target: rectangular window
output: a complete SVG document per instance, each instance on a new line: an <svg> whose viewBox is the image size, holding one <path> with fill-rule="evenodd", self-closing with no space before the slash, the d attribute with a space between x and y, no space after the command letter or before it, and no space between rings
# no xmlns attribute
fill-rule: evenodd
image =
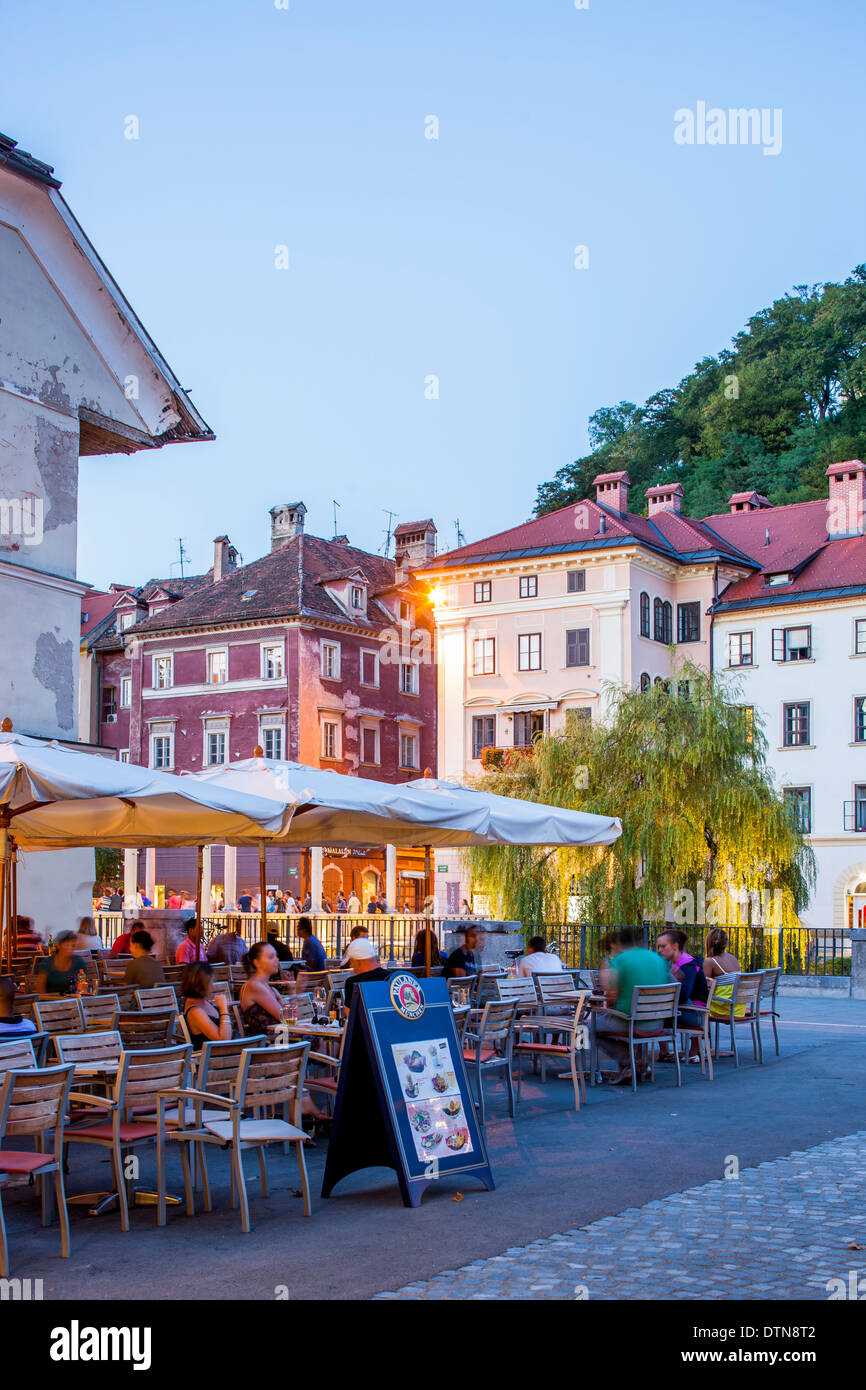
<svg viewBox="0 0 866 1390"><path fill-rule="evenodd" d="M866 697L856 697L854 701L854 741L859 743L866 742Z"/></svg>
<svg viewBox="0 0 866 1390"><path fill-rule="evenodd" d="M364 608L364 591L362 587L353 585L351 588L351 604L354 609L361 610Z"/></svg>
<svg viewBox="0 0 866 1390"><path fill-rule="evenodd" d="M322 759L327 760L337 760L339 756L339 722L331 720L322 720Z"/></svg>
<svg viewBox="0 0 866 1390"><path fill-rule="evenodd" d="M480 638L473 641L473 675L480 675L493 674L495 670L495 638Z"/></svg>
<svg viewBox="0 0 866 1390"><path fill-rule="evenodd" d="M119 750L118 759L119 762L128 764L130 761L130 749Z"/></svg>
<svg viewBox="0 0 866 1390"><path fill-rule="evenodd" d="M728 644L728 667L752 666L753 662L753 633L749 632L729 633Z"/></svg>
<svg viewBox="0 0 866 1390"><path fill-rule="evenodd" d="M207 674L206 678L208 684L218 684L225 683L228 678L228 649L218 649L207 653Z"/></svg>
<svg viewBox="0 0 866 1390"><path fill-rule="evenodd" d="M173 739L171 735L155 735L152 739L152 754L151 763L152 767L163 770L170 769L173 764Z"/></svg>
<svg viewBox="0 0 866 1390"><path fill-rule="evenodd" d="M586 574L584 570L580 569L567 570L567 592L571 593L584 592L586 587Z"/></svg>
<svg viewBox="0 0 866 1390"><path fill-rule="evenodd" d="M521 576L519 582L519 595L521 599L537 597L537 576Z"/></svg>
<svg viewBox="0 0 866 1390"><path fill-rule="evenodd" d="M677 643L690 643L700 641L700 602L690 602L677 604Z"/></svg>
<svg viewBox="0 0 866 1390"><path fill-rule="evenodd" d="M226 735L224 731L208 732L206 736L206 765L210 766L223 765L226 760Z"/></svg>
<svg viewBox="0 0 866 1390"><path fill-rule="evenodd" d="M380 764L379 739L379 731L378 726L362 725L361 734L362 762L376 765Z"/></svg>
<svg viewBox="0 0 866 1390"><path fill-rule="evenodd" d="M122 632L130 628L136 621L137 614L134 610L133 611L125 612L120 616L120 628Z"/></svg>
<svg viewBox="0 0 866 1390"><path fill-rule="evenodd" d="M261 739L265 758L279 761L283 759L283 727L266 727L261 730Z"/></svg>
<svg viewBox="0 0 866 1390"><path fill-rule="evenodd" d="M402 694L418 694L418 667L417 663L411 662L403 662L401 665L400 688Z"/></svg>
<svg viewBox="0 0 866 1390"><path fill-rule="evenodd" d="M273 680L282 679L284 675L284 649L282 644L275 644L262 647L262 677L266 680Z"/></svg>
<svg viewBox="0 0 866 1390"><path fill-rule="evenodd" d="M472 716L472 758L479 759L483 747L495 747L496 731L496 716Z"/></svg>
<svg viewBox="0 0 866 1390"><path fill-rule="evenodd" d="M102 712L102 722L115 722L117 717L117 691L115 686L106 686L103 691Z"/></svg>
<svg viewBox="0 0 866 1390"><path fill-rule="evenodd" d="M866 655L866 619L859 619L855 621L855 644L854 649L856 655Z"/></svg>
<svg viewBox="0 0 866 1390"><path fill-rule="evenodd" d="M589 665L589 638L590 634L588 628L566 631L566 667L581 667Z"/></svg>
<svg viewBox="0 0 866 1390"><path fill-rule="evenodd" d="M340 679L340 644L322 640L321 647L321 673L324 678L335 679Z"/></svg>
<svg viewBox="0 0 866 1390"><path fill-rule="evenodd" d="M784 802L794 823L802 833L811 833L811 787L785 787L783 791Z"/></svg>
<svg viewBox="0 0 866 1390"><path fill-rule="evenodd" d="M532 633L530 634L518 634L518 671L524 671L541 670L541 633Z"/></svg>
<svg viewBox="0 0 866 1390"><path fill-rule="evenodd" d="M122 677L120 684L120 704L121 708L130 708L132 700L132 677Z"/></svg>
<svg viewBox="0 0 866 1390"><path fill-rule="evenodd" d="M153 689L169 689L173 684L173 659L171 655L153 657Z"/></svg>
<svg viewBox="0 0 866 1390"><path fill-rule="evenodd" d="M479 581L474 584L474 599L475 603L490 602L492 594L492 581Z"/></svg>
<svg viewBox="0 0 866 1390"><path fill-rule="evenodd" d="M379 670L379 657L377 653L369 650L361 650L361 683L373 687L378 687L380 683Z"/></svg>
<svg viewBox="0 0 866 1390"><path fill-rule="evenodd" d="M866 829L866 785L861 784L854 787L855 799L853 807L854 817L854 822L853 826L846 824L846 828L852 828L862 834Z"/></svg>
<svg viewBox="0 0 866 1390"><path fill-rule="evenodd" d="M797 747L810 746L810 702L796 702L783 705L783 746L788 747Z"/></svg>
<svg viewBox="0 0 866 1390"><path fill-rule="evenodd" d="M811 626L772 630L772 654L773 660L781 662L790 662L807 660L811 659Z"/></svg>
<svg viewBox="0 0 866 1390"><path fill-rule="evenodd" d="M412 770L418 770L418 735L414 733L400 733L400 764L401 768Z"/></svg>
<svg viewBox="0 0 866 1390"><path fill-rule="evenodd" d="M514 714L514 728L513 739L515 747L529 747L539 738L543 736L545 731L545 717L543 712L534 712Z"/></svg>
<svg viewBox="0 0 866 1390"><path fill-rule="evenodd" d="M412 619L412 604L408 601L401 599L399 609L400 619L401 623L411 623Z"/></svg>

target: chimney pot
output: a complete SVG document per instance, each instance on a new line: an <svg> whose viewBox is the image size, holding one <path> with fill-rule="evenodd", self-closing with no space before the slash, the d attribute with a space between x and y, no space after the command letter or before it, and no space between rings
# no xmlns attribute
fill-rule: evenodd
<svg viewBox="0 0 866 1390"><path fill-rule="evenodd" d="M216 584L237 567L238 552L231 544L227 536L223 535L214 539L213 582Z"/></svg>
<svg viewBox="0 0 866 1390"><path fill-rule="evenodd" d="M303 534L304 528L304 521L307 510L304 503L301 501L289 504L281 504L270 509L271 525L271 552L275 551L286 546L295 536Z"/></svg>
<svg viewBox="0 0 866 1390"><path fill-rule="evenodd" d="M651 518L659 512L670 511L680 515L682 498L685 493L680 483L653 486L646 490L646 496L648 500L648 516Z"/></svg>
<svg viewBox="0 0 866 1390"><path fill-rule="evenodd" d="M596 489L596 500L599 505L605 506L621 515L627 514L628 492L630 485L630 479L628 473L624 470L615 472L597 475L593 481L593 485Z"/></svg>
<svg viewBox="0 0 866 1390"><path fill-rule="evenodd" d="M826 471L829 481L828 520L827 525L828 535L832 538L864 534L864 512L866 508L866 464L856 459L829 466Z"/></svg>

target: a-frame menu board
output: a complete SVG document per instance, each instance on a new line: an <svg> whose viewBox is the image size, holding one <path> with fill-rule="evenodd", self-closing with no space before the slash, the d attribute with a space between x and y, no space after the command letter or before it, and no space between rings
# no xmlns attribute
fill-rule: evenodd
<svg viewBox="0 0 866 1390"><path fill-rule="evenodd" d="M405 972L396 972L390 981L357 982L354 988L321 1195L328 1198L336 1184L348 1174L367 1167L380 1166L395 1168L405 1205L418 1206L426 1186L444 1176L477 1177L489 1191L495 1186L472 1098L447 987L444 979L419 979Z"/></svg>

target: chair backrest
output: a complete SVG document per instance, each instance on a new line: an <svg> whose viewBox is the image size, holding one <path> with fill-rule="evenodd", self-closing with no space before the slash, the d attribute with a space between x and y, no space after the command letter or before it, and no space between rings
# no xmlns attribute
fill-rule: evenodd
<svg viewBox="0 0 866 1390"><path fill-rule="evenodd" d="M8 1137L37 1136L53 1130L55 1134L54 1148L56 1160L60 1156L66 1106L74 1069L70 1063L46 1068L29 1068L6 1072L0 1092L0 1142Z"/></svg>
<svg viewBox="0 0 866 1390"><path fill-rule="evenodd" d="M745 1005L747 1015L753 1013L757 1007L762 986L763 972L741 972L735 978L732 999L732 1003L737 1006Z"/></svg>
<svg viewBox="0 0 866 1390"><path fill-rule="evenodd" d="M506 1001L502 1002L491 1000L484 1005L481 1020L477 1031L480 1042L489 1044L508 1039L512 1033L517 1009L517 1001Z"/></svg>
<svg viewBox="0 0 866 1390"><path fill-rule="evenodd" d="M15 1011L20 1014L25 1018L33 1020L33 1007L40 997L35 993L16 993L14 1004Z"/></svg>
<svg viewBox="0 0 866 1390"><path fill-rule="evenodd" d="M569 972L535 972L533 977L539 1001L542 1006L546 1004L556 1002L559 996L573 993L575 988L574 980Z"/></svg>
<svg viewBox="0 0 866 1390"><path fill-rule="evenodd" d="M287 1104L292 1107L293 1123L300 1125L302 1096L309 1043L299 1043L286 1046L244 1048L236 1075L235 1096L242 1109Z"/></svg>
<svg viewBox="0 0 866 1390"><path fill-rule="evenodd" d="M230 965L224 962L212 962L212 979L215 981L229 981L235 978L233 972L238 971L241 979L247 978L246 974L241 965Z"/></svg>
<svg viewBox="0 0 866 1390"><path fill-rule="evenodd" d="M163 973L166 984L176 985L181 982L186 966L177 964L171 965L163 965Z"/></svg>
<svg viewBox="0 0 866 1390"><path fill-rule="evenodd" d="M307 1021L313 1018L314 1011L314 1004L312 994L308 993L300 993L288 997L294 1000L297 1021Z"/></svg>
<svg viewBox="0 0 866 1390"><path fill-rule="evenodd" d="M116 992L106 994L82 996L79 1002L86 1027L95 1022L103 1022L111 1029L114 1025L114 1020L121 1010L120 1000Z"/></svg>
<svg viewBox="0 0 866 1390"><path fill-rule="evenodd" d="M245 1027L240 1005L237 1001L230 1004L230 1011L233 1021L233 1031L238 1039L244 1038Z"/></svg>
<svg viewBox="0 0 866 1390"><path fill-rule="evenodd" d="M775 1007L776 995L782 971L781 966L765 969L761 972L762 978L759 998L761 1003L768 1003L771 1007Z"/></svg>
<svg viewBox="0 0 866 1390"><path fill-rule="evenodd" d="M175 1046L123 1051L114 1092L114 1098L120 1110L125 1108L147 1110L157 1108L159 1092L185 1086L192 1050L188 1043Z"/></svg>
<svg viewBox="0 0 866 1390"><path fill-rule="evenodd" d="M232 984L228 981L216 981L211 983L211 997L214 998L220 995L224 996L228 1006L232 1001Z"/></svg>
<svg viewBox="0 0 866 1390"><path fill-rule="evenodd" d="M665 985L649 986L633 986L630 1016L639 1023L659 1022L675 1016L681 987L679 982Z"/></svg>
<svg viewBox="0 0 866 1390"><path fill-rule="evenodd" d="M123 1050L120 1034L116 1031L107 1031L55 1036L54 1044L61 1063L71 1063L75 1066L97 1065L119 1061Z"/></svg>
<svg viewBox="0 0 866 1390"><path fill-rule="evenodd" d="M495 980L499 1000L509 1002L515 1001L519 1004L534 1006L537 1001L537 997L535 983L531 977L505 977Z"/></svg>
<svg viewBox="0 0 866 1390"><path fill-rule="evenodd" d="M576 990L588 988L595 993L600 992L599 970L588 968L573 968L566 972L572 979Z"/></svg>
<svg viewBox="0 0 866 1390"><path fill-rule="evenodd" d="M136 1002L139 1010L144 1011L172 1009L178 1010L177 994L173 986L165 985L135 991Z"/></svg>
<svg viewBox="0 0 866 1390"><path fill-rule="evenodd" d="M312 991L315 988L321 986L327 989L329 986L329 971L318 972L300 971L297 977L297 989L302 992Z"/></svg>
<svg viewBox="0 0 866 1390"><path fill-rule="evenodd" d="M200 1053L196 1081L197 1089L224 1096L232 1093L237 1082L239 1068L244 1050L268 1045L265 1035L233 1040L207 1041L203 1045Z"/></svg>
<svg viewBox="0 0 866 1390"><path fill-rule="evenodd" d="M85 1028L78 996L54 1000L41 1000L34 1004L34 1017L41 1031L51 1034L81 1031Z"/></svg>
<svg viewBox="0 0 866 1390"><path fill-rule="evenodd" d="M327 972L329 988L333 991L341 990L346 981L353 972L347 969L341 969L339 970L332 970Z"/></svg>
<svg viewBox="0 0 866 1390"><path fill-rule="evenodd" d="M167 1048L172 1040L176 1015L175 1010L168 1010L160 1013L156 1011L121 1012L118 1016L116 1026L125 1049L131 1050Z"/></svg>
<svg viewBox="0 0 866 1390"><path fill-rule="evenodd" d="M477 981L474 993L474 1003L476 1007L483 1008L488 1001L498 1001L498 980L507 977L489 971L482 972L476 977Z"/></svg>
<svg viewBox="0 0 866 1390"><path fill-rule="evenodd" d="M22 1036L20 1038L0 1043L0 1080L7 1070L16 1070L31 1069L36 1067L36 1058L30 1037Z"/></svg>

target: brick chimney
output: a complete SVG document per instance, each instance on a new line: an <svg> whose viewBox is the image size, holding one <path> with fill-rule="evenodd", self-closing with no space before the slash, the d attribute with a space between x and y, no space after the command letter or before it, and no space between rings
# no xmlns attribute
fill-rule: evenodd
<svg viewBox="0 0 866 1390"><path fill-rule="evenodd" d="M851 460L827 467L826 475L829 479L828 534L831 538L845 536L860 535L864 534L864 512L866 508L866 466L861 460Z"/></svg>
<svg viewBox="0 0 866 1390"><path fill-rule="evenodd" d="M435 557L437 529L431 518L411 523L402 523L394 529L395 551L395 559L398 564L411 568L425 563Z"/></svg>
<svg viewBox="0 0 866 1390"><path fill-rule="evenodd" d="M680 515L681 509L681 503L684 491L679 483L654 486L647 489L645 494L648 500L648 515L650 519L659 512L670 511Z"/></svg>
<svg viewBox="0 0 866 1390"><path fill-rule="evenodd" d="M271 551L273 552L287 545L294 537L303 533L306 510L305 504L301 501L289 504L281 504L270 509L271 525Z"/></svg>
<svg viewBox="0 0 866 1390"><path fill-rule="evenodd" d="M237 567L238 555L236 548L232 546L227 536L223 535L214 539L213 583L217 583Z"/></svg>
<svg viewBox="0 0 866 1390"><path fill-rule="evenodd" d="M772 507L767 497L753 491L734 494L729 499L729 509L731 513L749 512Z"/></svg>
<svg viewBox="0 0 866 1390"><path fill-rule="evenodd" d="M621 515L626 514L630 481L629 474L625 470L597 475L593 481L593 485L596 489L596 500L599 505L605 506Z"/></svg>

